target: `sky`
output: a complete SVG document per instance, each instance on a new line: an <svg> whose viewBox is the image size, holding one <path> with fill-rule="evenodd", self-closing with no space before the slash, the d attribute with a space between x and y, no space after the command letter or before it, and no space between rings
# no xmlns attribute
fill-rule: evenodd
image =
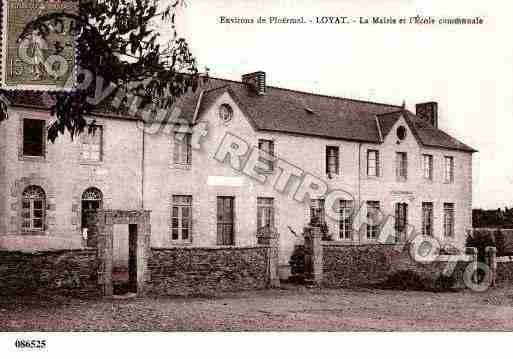
<svg viewBox="0 0 513 359"><path fill-rule="evenodd" d="M513 162L510 155L513 151L513 48L511 37L513 26L510 16L513 6L505 1L466 1L360 0L356 1L338 0L250 0L246 1L224 0L186 0L186 6L179 7L177 15L177 28L180 36L186 37L202 71L207 66L211 76L239 80L242 74L259 70L266 71L268 84L276 86L311 92L401 105L404 100L407 108L414 111L416 103L434 101L439 102L439 127L480 152L474 154L473 173L473 204L475 208L495 208L513 205ZM289 17L342 16L356 17L379 16L408 17L417 15L437 17L483 17L484 25L363 25L358 23L345 25L325 24L284 24L280 25L260 24L221 24L220 17L253 17L285 16ZM163 25L164 36L169 25Z"/></svg>

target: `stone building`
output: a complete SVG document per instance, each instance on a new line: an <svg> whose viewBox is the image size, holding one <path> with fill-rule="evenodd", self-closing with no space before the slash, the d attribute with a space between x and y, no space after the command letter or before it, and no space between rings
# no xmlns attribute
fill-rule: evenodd
<svg viewBox="0 0 513 359"><path fill-rule="evenodd" d="M191 247L256 246L274 229L279 235L280 274L285 278L289 272L289 259L295 245L301 243L303 226L313 219L325 224L326 239L345 245L381 244L380 231L390 226L393 240L399 240L412 233L435 237L442 243L463 248L466 230L471 227L472 189L472 149L439 129L437 103L417 104L415 113L399 106L313 94L268 86L263 71L242 76L241 82L210 78L195 92L180 99L167 123L158 114L144 124L140 114L130 114L107 107L88 116L96 123L96 132L83 134L72 140L68 135L60 136L54 144L47 141L47 126L52 122L50 97L43 93L12 92L0 99L8 105L9 119L0 125L0 249L27 250L83 248L87 245L84 213L89 209L151 210L151 247ZM115 251L118 264L126 263L127 230L119 227L116 231ZM381 220L390 214L389 222Z"/></svg>

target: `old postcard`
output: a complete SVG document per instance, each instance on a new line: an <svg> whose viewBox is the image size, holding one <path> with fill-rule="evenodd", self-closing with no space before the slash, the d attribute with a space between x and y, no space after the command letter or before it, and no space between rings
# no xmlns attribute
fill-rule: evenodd
<svg viewBox="0 0 513 359"><path fill-rule="evenodd" d="M146 349L157 348L163 356L192 357L300 357L373 355L433 356L435 351L458 356L489 356L509 339L490 344L493 337L455 336L455 332L512 332L513 326L513 164L510 160L513 105L513 58L511 4L497 1L355 1L103 0L78 2L3 0L3 85L0 89L0 332L0 351L77 355L147 356ZM401 332L403 336L355 336L352 332ZM443 336L415 336L404 332L444 332ZM225 332L263 332L264 336L226 335ZM190 332L217 332L225 335L211 337ZM93 332L74 337L67 332Z"/></svg>

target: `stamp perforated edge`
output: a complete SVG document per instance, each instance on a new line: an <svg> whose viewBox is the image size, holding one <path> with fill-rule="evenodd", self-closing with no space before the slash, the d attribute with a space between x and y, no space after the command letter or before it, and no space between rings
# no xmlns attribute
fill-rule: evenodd
<svg viewBox="0 0 513 359"><path fill-rule="evenodd" d="M49 92L71 92L76 90L75 86L77 83L77 40L75 36L73 39L73 45L74 49L73 54L72 75L70 76L72 79L72 85L69 87L53 85L26 85L22 84L18 85L6 85L5 71L7 68L7 50L8 44L7 37L8 5L8 0L1 0L0 6L0 19L2 23L1 30L2 28L2 34L0 35L1 47L1 56L0 66L1 80L0 87L4 90L23 90ZM69 83L67 79L65 83Z"/></svg>

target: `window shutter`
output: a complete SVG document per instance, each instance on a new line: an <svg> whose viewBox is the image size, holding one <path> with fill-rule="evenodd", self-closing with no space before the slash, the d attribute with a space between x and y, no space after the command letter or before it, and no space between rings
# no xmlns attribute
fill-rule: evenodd
<svg viewBox="0 0 513 359"><path fill-rule="evenodd" d="M192 164L192 151L191 140L191 136L190 134L186 134L185 138L185 142L187 155L186 160L186 164Z"/></svg>
<svg viewBox="0 0 513 359"><path fill-rule="evenodd" d="M404 161L404 165L403 169L404 173L404 178L407 178L408 176L408 158L406 153L403 154Z"/></svg>
<svg viewBox="0 0 513 359"><path fill-rule="evenodd" d="M340 150L337 146L335 150L336 158L336 173L339 174L340 174Z"/></svg>
<svg viewBox="0 0 513 359"><path fill-rule="evenodd" d="M329 147L326 147L325 152L325 164L326 174L328 174L330 173L329 162Z"/></svg>
<svg viewBox="0 0 513 359"><path fill-rule="evenodd" d="M399 178L400 178L400 155L398 152L396 155L396 177ZM397 216L397 211L396 214Z"/></svg>
<svg viewBox="0 0 513 359"><path fill-rule="evenodd" d="M376 177L379 177L380 176L379 169L379 151L374 152L376 153Z"/></svg>
<svg viewBox="0 0 513 359"><path fill-rule="evenodd" d="M263 226L262 219L262 207L260 206L258 206L257 211L257 230Z"/></svg>
<svg viewBox="0 0 513 359"><path fill-rule="evenodd" d="M179 150L180 150L179 146L179 142L176 138L176 136L174 136L173 139L173 163L178 164L179 162L180 157Z"/></svg>

